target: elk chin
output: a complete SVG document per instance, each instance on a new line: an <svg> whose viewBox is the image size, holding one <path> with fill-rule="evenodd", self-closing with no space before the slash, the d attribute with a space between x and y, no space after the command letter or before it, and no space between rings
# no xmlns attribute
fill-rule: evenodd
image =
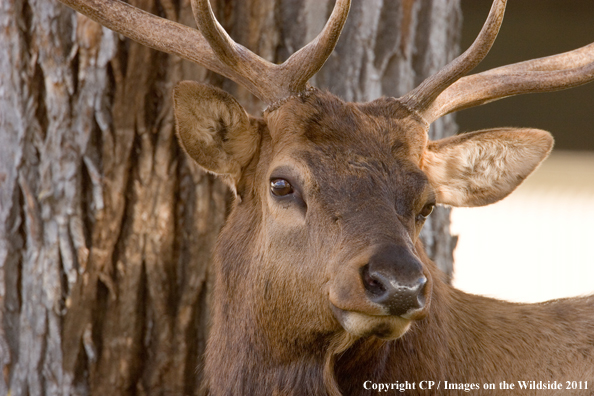
<svg viewBox="0 0 594 396"><path fill-rule="evenodd" d="M412 323L412 319L407 319L399 316L377 315L368 315L363 313L343 310L337 307L332 304L332 310L334 315L346 332L358 337L365 337L374 336L386 340L392 340L402 337L409 329Z"/></svg>

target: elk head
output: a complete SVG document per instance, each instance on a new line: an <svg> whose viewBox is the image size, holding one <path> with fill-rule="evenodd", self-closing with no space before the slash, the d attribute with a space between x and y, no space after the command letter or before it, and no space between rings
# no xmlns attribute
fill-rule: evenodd
<svg viewBox="0 0 594 396"><path fill-rule="evenodd" d="M426 137L430 123L448 113L520 93L553 91L594 80L594 44L563 54L503 67L464 78L485 56L496 38L507 1L495 0L482 31L470 48L435 75L401 98L383 98L364 104L346 103L329 93L310 87L306 82L321 68L337 41L348 12L350 0L339 0L322 34L281 65L270 64L231 40L214 18L208 0L192 0L199 32L142 12L118 1L96 0L82 4L75 0L62 1L105 25L146 45L190 59L243 85L269 105L262 118L250 117L233 97L218 89L194 82L182 82L174 89L175 113L181 144L192 158L205 169L223 177L238 196L215 251L216 278L213 338L208 353L210 373L227 364L221 356L238 356L259 348L265 350L268 359L276 362L314 350L313 345L325 347L344 334L352 339L371 335L388 340L400 337L430 310L433 283L441 281L439 272L425 259L418 235L434 205L479 206L499 201L515 189L550 152L553 141L547 131L507 128L469 133L432 142Z"/></svg>
<svg viewBox="0 0 594 396"><path fill-rule="evenodd" d="M192 82L182 82L175 88L175 110L179 137L188 154L209 171L224 177L239 197L222 235L217 253L222 272L218 272L219 288L228 292L222 298L238 305L253 305L247 310L257 313L258 328L273 328L279 317L291 318L291 332L283 341L293 340L300 334L305 345L313 340L303 335L319 335L345 331L355 336L374 335L388 339L403 336L413 320L423 318L431 301L432 274L422 260L418 240L421 227L436 203L463 206L486 205L507 196L540 162L553 146L551 136L544 131L507 129L479 132L428 143L427 134L437 96L487 54L484 47L494 41L506 2L496 2L483 31L472 48L443 71L401 99L381 99L365 104L344 103L333 95L308 87L307 80L320 68L330 50L320 50L320 41L333 46L339 35L335 26L342 26L348 10L348 1L338 2L328 25L317 39L280 66L267 64L231 41L217 25L207 1L197 2L195 12L200 30L227 65L233 65L251 81L274 74L278 68L296 70L294 57L308 58L308 74L281 73L276 81L269 77L257 89L288 87L285 93L265 92L258 95L270 103L262 119L250 117L230 95L211 87ZM244 58L257 59L267 72L252 73L240 60Z"/></svg>

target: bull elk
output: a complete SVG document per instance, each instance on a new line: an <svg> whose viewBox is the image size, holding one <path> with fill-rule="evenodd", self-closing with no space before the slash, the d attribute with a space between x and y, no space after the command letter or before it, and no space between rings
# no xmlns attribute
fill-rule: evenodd
<svg viewBox="0 0 594 396"><path fill-rule="evenodd" d="M435 205L480 206L496 202L511 193L549 153L554 142L549 132L533 129L504 128L480 131L428 142L428 125L443 115L513 95L564 89L594 80L594 43L570 52L519 63L464 77L485 57L496 37L503 18L506 0L495 0L480 34L469 49L415 89L401 98L382 98L366 103L349 103L307 84L334 49L350 8L350 0L337 0L330 18L319 36L280 65L269 63L233 41L216 21L208 0L191 0L198 30L162 19L115 0L60 0L94 20L145 45L192 60L242 85L269 105L261 118L249 116L232 96L218 89L195 82L180 82L173 91L178 135L184 149L199 165L223 178L236 193L235 203L215 249L216 280L211 332L206 354L206 387L210 395L368 395L372 384L406 382L418 384L408 394L439 394L443 391L418 389L421 381L477 384L535 380L547 384L580 381L580 388L567 393L589 395L594 392L594 297L570 298L539 304L516 304L464 293L450 286L424 252L418 233ZM506 395L536 393L515 387ZM462 388L442 394L468 394ZM481 388L471 394L496 394Z"/></svg>

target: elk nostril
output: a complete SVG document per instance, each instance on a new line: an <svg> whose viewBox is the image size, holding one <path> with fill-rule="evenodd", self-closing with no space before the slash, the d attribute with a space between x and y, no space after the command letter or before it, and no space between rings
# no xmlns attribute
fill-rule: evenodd
<svg viewBox="0 0 594 396"><path fill-rule="evenodd" d="M418 304L418 308L421 308L425 305L426 301L426 296L427 278L423 276L417 281L417 285L416 289L418 290L417 297L416 299Z"/></svg>
<svg viewBox="0 0 594 396"><path fill-rule="evenodd" d="M371 274L369 270L369 263L361 268L361 275L365 289L369 292L375 295L381 295L386 292L386 288L380 279L378 279Z"/></svg>

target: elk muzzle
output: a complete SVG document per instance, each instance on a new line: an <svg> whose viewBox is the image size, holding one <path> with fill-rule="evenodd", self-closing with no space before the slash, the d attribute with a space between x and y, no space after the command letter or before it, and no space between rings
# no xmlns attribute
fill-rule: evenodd
<svg viewBox="0 0 594 396"><path fill-rule="evenodd" d="M401 337L408 329L412 321L425 317L430 298L431 288L431 280L422 263L409 247L392 243L373 247L349 262L336 276L330 290L330 300L333 313L345 330L354 335L361 336L373 335L383 338L391 339Z"/></svg>
<svg viewBox="0 0 594 396"><path fill-rule="evenodd" d="M410 318L425 308L427 279L423 272L422 264L408 249L395 245L389 245L381 248L370 258L369 263L361 268L360 272L363 285L370 300L384 308L388 315Z"/></svg>

